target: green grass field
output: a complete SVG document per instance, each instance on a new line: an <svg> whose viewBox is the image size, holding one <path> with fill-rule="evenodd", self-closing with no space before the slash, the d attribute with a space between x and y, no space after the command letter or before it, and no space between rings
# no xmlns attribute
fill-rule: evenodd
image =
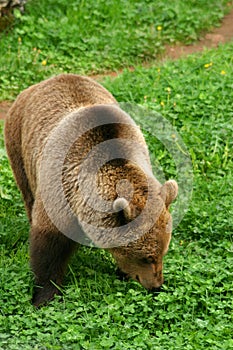
<svg viewBox="0 0 233 350"><path fill-rule="evenodd" d="M83 74L97 73L109 70L115 70L153 60L163 50L166 43L182 42L189 43L197 39L202 32L218 25L224 14L230 10L229 0L210 0L207 7L205 0L192 0L188 1L180 0L145 1L139 0L103 0L79 1L29 0L24 15L16 11L16 20L12 25L12 31L7 31L0 33L0 99L12 99L20 91L26 87L47 77L62 72L77 72Z"/></svg>
<svg viewBox="0 0 233 350"><path fill-rule="evenodd" d="M184 142L192 161L194 178L192 199L187 212L179 226L174 230L171 245L164 262L165 290L158 295L150 294L134 281L119 281L115 274L115 265L110 255L103 250L81 247L70 263L64 284L63 298L57 298L47 306L35 310L31 304L33 278L29 267L28 244L29 227L20 195L17 189L9 166L4 148L1 123L0 155L0 349L41 349L136 350L217 349L227 350L233 348L233 270L233 208L232 204L233 184L233 41L216 49L173 62L156 63L148 69L138 66L134 72L125 71L115 79L105 78L102 82L120 102L130 102L164 116L177 130ZM59 71L90 72L93 68L90 57L84 53L82 61L64 52L64 66L61 60L52 68L46 53L33 64L30 60L27 67L19 60L19 71L14 71L17 58L14 52L13 38L23 51L35 46L35 36L40 33L37 29L29 35L22 36L22 43L17 40L19 33L15 30L9 34L9 56L0 56L1 68L8 66L10 59L9 71L0 76L0 99L13 98L22 88ZM145 135L152 157L157 159L166 177L179 177L170 153L155 137L145 130ZM109 66L102 57L94 70L118 68L118 63L109 55ZM213 6L220 1L212 1L205 13L210 24L220 12ZM132 62L125 56L120 62L127 65L137 61L137 48L133 47ZM41 33L49 4L41 3ZM41 51L52 50L52 27L46 48L45 41ZM178 5L186 8L197 5L195 1L189 3L178 1L176 9L179 17ZM124 13L130 18L130 8L142 3L132 1ZM22 17L16 30L25 30ZM174 33L174 40L190 40L178 37L179 33ZM190 22L190 28L197 34L199 30ZM86 2L80 2L86 11L90 15ZM33 19L35 11L30 15L25 14L28 21ZM99 24L97 12L95 17L99 26L105 22L101 19ZM104 33L99 32L93 35L93 40ZM50 16L59 16L57 8ZM41 66L41 59L47 60L47 65ZM63 1L59 0L58 9L62 8ZM157 21L158 25L165 26L165 22ZM171 6L172 2L167 1L165 6ZM37 43L43 43L43 38L39 38ZM104 1L95 6L104 6ZM148 6L156 6L147 1ZM119 44L115 52L120 51ZM203 20L204 14L197 21ZM139 123L144 126L144 119ZM51 7L54 2L48 1ZM171 25L176 26L171 19ZM135 42L132 38L132 48ZM120 6L125 2L119 1Z"/></svg>

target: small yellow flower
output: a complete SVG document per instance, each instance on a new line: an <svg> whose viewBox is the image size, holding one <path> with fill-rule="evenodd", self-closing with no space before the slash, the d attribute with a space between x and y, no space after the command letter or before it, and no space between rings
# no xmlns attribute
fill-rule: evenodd
<svg viewBox="0 0 233 350"><path fill-rule="evenodd" d="M205 64L204 67L207 68L211 67L213 64L212 62Z"/></svg>
<svg viewBox="0 0 233 350"><path fill-rule="evenodd" d="M22 41L21 37L18 37L18 43L21 43Z"/></svg>
<svg viewBox="0 0 233 350"><path fill-rule="evenodd" d="M159 68L158 67L157 72L160 73L161 69Z"/></svg>
<svg viewBox="0 0 233 350"><path fill-rule="evenodd" d="M147 100L147 96L144 96L144 100Z"/></svg>
<svg viewBox="0 0 233 350"><path fill-rule="evenodd" d="M41 64L44 66L48 65L47 64L47 61L45 60L43 60Z"/></svg>
<svg viewBox="0 0 233 350"><path fill-rule="evenodd" d="M163 101L161 101L160 104L163 108L164 106L165 105Z"/></svg>
<svg viewBox="0 0 233 350"><path fill-rule="evenodd" d="M170 95L171 92L171 88L169 87L167 87L166 90Z"/></svg>
<svg viewBox="0 0 233 350"><path fill-rule="evenodd" d="M220 74L223 75L227 74L226 73L226 71L222 70Z"/></svg>
<svg viewBox="0 0 233 350"><path fill-rule="evenodd" d="M162 30L162 26L158 25L160 26L157 26L157 31L161 31Z"/></svg>

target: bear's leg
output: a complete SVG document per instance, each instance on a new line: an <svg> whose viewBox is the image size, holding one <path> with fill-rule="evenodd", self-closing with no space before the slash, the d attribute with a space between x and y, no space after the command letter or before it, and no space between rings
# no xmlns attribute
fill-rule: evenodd
<svg viewBox="0 0 233 350"><path fill-rule="evenodd" d="M59 231L55 230L54 231L33 227L32 226L30 234L30 252L31 266L35 276L35 285L32 302L36 307L48 301L52 300L55 294L60 294L59 287L61 284L69 258L73 252L76 246L76 243L63 235Z"/></svg>
<svg viewBox="0 0 233 350"><path fill-rule="evenodd" d="M16 114L17 118L13 115L9 115L6 121L5 126L5 144L7 151L8 156L17 184L23 196L25 206L30 223L31 221L31 217L32 209L34 201L33 195L27 178L24 166L24 162L22 157L21 142L21 132L20 115ZM12 117L13 121L10 121Z"/></svg>

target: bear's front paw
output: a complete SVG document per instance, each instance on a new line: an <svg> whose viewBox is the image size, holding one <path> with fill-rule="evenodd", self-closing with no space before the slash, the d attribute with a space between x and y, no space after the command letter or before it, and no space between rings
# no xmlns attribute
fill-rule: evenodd
<svg viewBox="0 0 233 350"><path fill-rule="evenodd" d="M47 303L52 300L53 300L55 295L60 295L62 294L60 290L53 285L51 284L41 287L39 286L34 286L34 290L32 299L32 303L35 307L39 307Z"/></svg>

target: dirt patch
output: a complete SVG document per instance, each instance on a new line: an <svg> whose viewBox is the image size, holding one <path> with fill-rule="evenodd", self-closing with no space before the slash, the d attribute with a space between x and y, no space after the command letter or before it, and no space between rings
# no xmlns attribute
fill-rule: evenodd
<svg viewBox="0 0 233 350"><path fill-rule="evenodd" d="M203 37L197 42L191 45L184 45L166 46L165 52L162 56L163 60L168 58L175 59L189 55L194 53L203 51L206 48L216 48L220 44L225 43L229 41L233 38L233 9L229 14L225 16L219 28L215 28L212 32L207 34Z"/></svg>
<svg viewBox="0 0 233 350"><path fill-rule="evenodd" d="M220 27L216 28L211 32L202 37L199 41L191 45L182 45L166 46L165 51L159 59L163 61L167 59L177 59L194 53L203 51L206 48L216 48L220 44L225 43L233 39L233 9L229 14L224 17ZM5 119L8 111L11 105L10 101L4 101L0 103L0 119ZM108 72L104 74L94 75L91 76L93 79L100 80L107 76L115 77L123 72L120 70L116 72ZM134 67L128 67L129 71L134 71ZM149 64L145 64L145 66L149 67ZM229 2L229 7L231 4Z"/></svg>

